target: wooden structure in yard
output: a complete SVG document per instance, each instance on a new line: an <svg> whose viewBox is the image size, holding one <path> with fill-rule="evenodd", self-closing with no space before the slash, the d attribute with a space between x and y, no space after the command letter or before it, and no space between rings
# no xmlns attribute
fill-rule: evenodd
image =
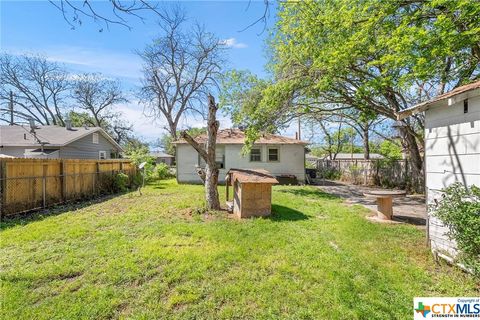
<svg viewBox="0 0 480 320"><path fill-rule="evenodd" d="M72 200L76 200L106 193L111 192L115 175L121 172L127 174L132 179L136 172L136 166L129 160L118 159L112 160L91 160L57 159L0 158L0 216L5 216L66 202Z"/></svg>
<svg viewBox="0 0 480 320"><path fill-rule="evenodd" d="M254 216L268 216L271 212L272 185L279 183L276 178L270 175L269 171L257 169L232 169L228 171L226 178L226 197L228 209L238 218L246 218ZM229 202L229 186L233 186L233 200Z"/></svg>
<svg viewBox="0 0 480 320"><path fill-rule="evenodd" d="M363 196L376 198L377 204L377 215L379 219L387 220L391 220L393 215L393 197L401 197L406 195L406 192L401 190L373 190L363 194L365 195Z"/></svg>

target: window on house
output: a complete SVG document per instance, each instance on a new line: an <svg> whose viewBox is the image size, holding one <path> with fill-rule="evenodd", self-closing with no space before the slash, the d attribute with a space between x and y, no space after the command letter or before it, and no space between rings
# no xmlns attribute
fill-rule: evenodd
<svg viewBox="0 0 480 320"><path fill-rule="evenodd" d="M102 160L106 159L106 151L99 151L99 159Z"/></svg>
<svg viewBox="0 0 480 320"><path fill-rule="evenodd" d="M217 146L216 153L216 159L217 168L222 169L226 168L225 167L225 147L223 146Z"/></svg>
<svg viewBox="0 0 480 320"><path fill-rule="evenodd" d="M468 113L468 99L465 99L464 102L464 113Z"/></svg>
<svg viewBox="0 0 480 320"><path fill-rule="evenodd" d="M98 133L93 133L92 138L93 136L93 142L94 144L98 144L99 142L99 138Z"/></svg>
<svg viewBox="0 0 480 320"><path fill-rule="evenodd" d="M268 151L268 161L273 162L279 161L279 149L277 148L269 148Z"/></svg>
<svg viewBox="0 0 480 320"><path fill-rule="evenodd" d="M250 154L250 161L255 162L261 162L261 149L257 148L253 148L255 149L251 149Z"/></svg>

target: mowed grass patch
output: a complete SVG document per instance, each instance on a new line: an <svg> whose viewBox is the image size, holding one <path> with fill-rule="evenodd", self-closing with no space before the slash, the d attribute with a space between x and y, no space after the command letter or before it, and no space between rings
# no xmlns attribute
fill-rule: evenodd
<svg viewBox="0 0 480 320"><path fill-rule="evenodd" d="M168 180L147 186L142 195L133 192L71 210L61 208L54 214L35 219L8 221L1 233L0 254L2 317L6 319L99 319L103 318L126 319L234 319L281 319L403 319L412 317L413 296L479 296L474 279L454 268L435 264L425 246L425 232L413 226L374 224L365 219L367 211L361 207L347 207L340 200L311 187L273 187L273 216L237 221L224 212L206 212L202 210L204 195L202 186L184 185Z"/></svg>

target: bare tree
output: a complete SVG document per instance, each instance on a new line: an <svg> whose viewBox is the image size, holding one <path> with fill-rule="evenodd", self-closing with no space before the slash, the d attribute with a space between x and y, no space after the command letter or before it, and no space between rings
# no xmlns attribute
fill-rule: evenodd
<svg viewBox="0 0 480 320"><path fill-rule="evenodd" d="M106 129L107 131L116 142L120 144L124 144L131 140L133 136L133 125L126 121L120 119L120 116L117 116L113 121Z"/></svg>
<svg viewBox="0 0 480 320"><path fill-rule="evenodd" d="M50 0L48 1L57 8L62 14L64 19L72 29L83 24L83 17L96 22L100 27L99 31L102 32L105 26L108 30L111 25L119 25L127 28L131 31L131 27L128 22L128 17L133 17L138 19L143 22L145 19L142 15L143 12L153 12L158 16L162 17L158 2L143 0L126 1L116 0L109 0L111 7L111 12L104 12L98 7L102 2L90 0L79 1L69 0L54 1Z"/></svg>
<svg viewBox="0 0 480 320"><path fill-rule="evenodd" d="M112 109L116 104L128 102L123 93L118 81L107 79L98 74L84 74L79 76L74 82L72 96L77 105L77 107L91 115L92 123L93 126L101 126L116 117L116 113Z"/></svg>
<svg viewBox="0 0 480 320"><path fill-rule="evenodd" d="M76 107L81 110L80 114L85 113L84 117L77 117L81 125L88 125L101 127L108 132L117 143L125 143L132 135L132 125L127 121L121 119L123 114L114 110L115 105L128 102L118 81L105 78L101 74L95 73L93 74L84 74L77 77L73 83L72 98L76 103Z"/></svg>
<svg viewBox="0 0 480 320"><path fill-rule="evenodd" d="M210 89L216 85L216 79L220 74L224 62L223 53L226 45L212 34L208 32L201 26L197 24L187 30L185 25L186 19L185 13L177 9L170 13L166 13L160 25L162 31L160 36L144 49L144 51L139 53L144 62L143 70L144 74L143 85L140 96L153 117L165 119L168 124L167 129L173 138L177 139L177 128L181 117L189 113L195 113L204 114L202 106Z"/></svg>
<svg viewBox="0 0 480 320"><path fill-rule="evenodd" d="M58 9L69 26L74 29L78 26L82 26L84 18L91 20L99 25L99 31L103 32L104 28L110 29L110 25L119 25L131 30L132 28L129 23L128 19L132 17L144 22L146 19L144 14L149 12L162 19L164 18L160 3L156 1L142 0L125 1L117 0L109 0L110 4L110 10L106 12L99 8L99 1L87 0L80 1L68 0L61 0L57 1L49 0L50 3ZM264 25L262 32L265 30L269 13L269 7L273 4L271 0L263 0L264 9L260 17L241 30L242 31L260 23ZM248 0L247 9L248 10L252 0Z"/></svg>
<svg viewBox="0 0 480 320"><path fill-rule="evenodd" d="M13 111L15 118L21 120L26 120L32 118L44 125L64 125L64 123L62 115L66 107L64 102L70 86L68 74L62 66L54 62L49 61L43 57L23 55L24 56L15 56L4 54L0 58L0 98L3 102L10 101L10 92L12 92L15 107ZM11 111L6 105L6 103L2 103L0 107L0 111L2 115L2 120L7 121L5 115Z"/></svg>

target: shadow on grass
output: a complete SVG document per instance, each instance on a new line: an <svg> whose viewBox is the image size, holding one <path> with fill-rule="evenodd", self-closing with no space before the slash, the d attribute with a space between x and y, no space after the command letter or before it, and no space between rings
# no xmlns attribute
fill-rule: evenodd
<svg viewBox="0 0 480 320"><path fill-rule="evenodd" d="M96 204L104 202L127 193L117 193L115 194L110 194L101 196L94 198L89 198L81 199L57 205L42 209L33 210L15 214L7 217L2 217L0 224L0 232L19 225L26 225L33 222L42 220L48 217L55 216L68 212L77 210Z"/></svg>
<svg viewBox="0 0 480 320"><path fill-rule="evenodd" d="M279 205L272 204L272 214L269 216L267 218L273 221L293 221L306 220L310 217L301 212L291 208Z"/></svg>
<svg viewBox="0 0 480 320"><path fill-rule="evenodd" d="M311 188L294 188L296 189L276 190L276 192L286 193L290 193L296 196L300 196L312 198L323 199L329 200L340 199L338 196L324 192L320 190L315 189Z"/></svg>

